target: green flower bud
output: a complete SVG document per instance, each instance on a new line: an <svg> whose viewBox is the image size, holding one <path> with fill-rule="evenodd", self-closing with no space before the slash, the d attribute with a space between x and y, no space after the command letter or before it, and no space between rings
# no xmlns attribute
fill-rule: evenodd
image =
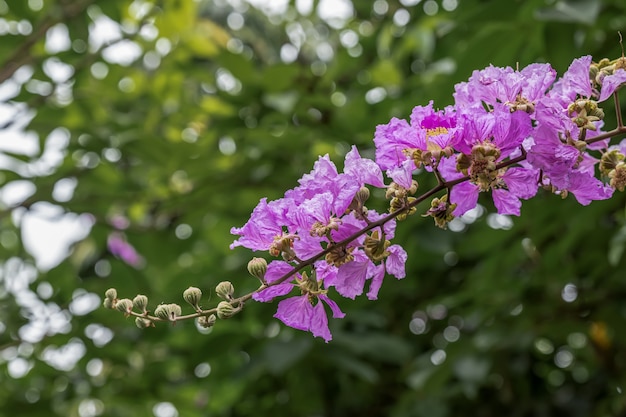
<svg viewBox="0 0 626 417"><path fill-rule="evenodd" d="M124 313L127 314L131 312L133 307L133 302L129 299L119 299L115 305L115 308L119 311Z"/></svg>
<svg viewBox="0 0 626 417"><path fill-rule="evenodd" d="M142 313L145 313L147 308L148 300L147 296L143 295L138 295L132 300L133 302L133 308Z"/></svg>
<svg viewBox="0 0 626 417"><path fill-rule="evenodd" d="M232 300L232 295L234 292L234 288L231 282L227 281L222 281L216 286L215 291L217 295L221 298L225 300Z"/></svg>
<svg viewBox="0 0 626 417"><path fill-rule="evenodd" d="M267 261L262 258L258 258L254 257L249 262L247 266L249 273L257 278L264 284L266 283L265 278L264 279L267 269Z"/></svg>
<svg viewBox="0 0 626 417"><path fill-rule="evenodd" d="M217 314L218 318L222 319L226 319L231 317L238 312L238 309L235 309L230 303L226 301L223 301L218 304L217 309Z"/></svg>
<svg viewBox="0 0 626 417"><path fill-rule="evenodd" d="M149 327L153 324L152 323L150 320L138 317L135 320L135 325L139 328L141 329Z"/></svg>
<svg viewBox="0 0 626 417"><path fill-rule="evenodd" d="M182 314L182 310L180 306L176 304L160 304L155 310L155 315L159 318L163 320L175 322L177 317Z"/></svg>
<svg viewBox="0 0 626 417"><path fill-rule="evenodd" d="M201 300L202 296L202 291L198 288L194 287L190 287L184 291L183 294L183 299L193 307L197 310L200 309L198 305Z"/></svg>
<svg viewBox="0 0 626 417"><path fill-rule="evenodd" d="M209 328L213 326L216 322L217 318L214 313L209 316L202 316L198 318L198 323L201 327L205 328Z"/></svg>
<svg viewBox="0 0 626 417"><path fill-rule="evenodd" d="M114 307L114 300L109 298L105 298L103 302L103 307L109 309L113 309Z"/></svg>
<svg viewBox="0 0 626 417"><path fill-rule="evenodd" d="M105 297L108 299L113 300L117 298L117 292L115 288L109 288L105 293Z"/></svg>

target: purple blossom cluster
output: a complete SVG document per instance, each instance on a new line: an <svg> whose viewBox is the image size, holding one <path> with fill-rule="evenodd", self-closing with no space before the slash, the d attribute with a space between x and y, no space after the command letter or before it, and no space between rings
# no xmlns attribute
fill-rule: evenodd
<svg viewBox="0 0 626 417"><path fill-rule="evenodd" d="M251 297L264 303L286 295L279 303L275 316L287 325L331 341L326 306L335 319L345 315L328 295L330 288L341 296L353 299L366 291L369 299L376 299L386 273L400 279L405 276L406 251L400 246L392 243L397 220L415 211L416 173L425 172L435 174L444 195L434 199L426 215L433 217L437 225L444 227L452 219L477 206L480 192L490 194L498 214L520 215L521 201L535 196L539 187L564 196L571 193L581 205L611 197L614 189L624 190L626 179L623 146L608 148L608 134L602 131L604 114L598 104L608 99L626 81L625 58L594 64L589 55L573 61L566 73L557 81L556 72L549 64L532 64L520 70L491 66L473 73L468 81L455 85L454 105L435 110L432 103L413 108L409 121L396 118L376 129L374 140L376 155L375 161L362 158L355 147L345 156L344 170L341 174L327 155L319 158L312 171L301 178L297 187L286 192L283 198L273 201L262 199L245 225L230 231L238 237L230 247L242 246L255 251L268 251L272 256L283 257L268 264L263 287ZM390 213L378 213L365 207L369 191L366 186L385 189L390 203ZM383 170L392 182L384 184ZM299 272L309 265L310 271Z"/></svg>
<svg viewBox="0 0 626 417"><path fill-rule="evenodd" d="M331 339L324 303L328 306L336 319L345 315L326 294L332 286L340 295L353 299L364 292L365 285L369 281L368 299L376 299L386 272L399 279L405 276L404 266L407 256L405 251L398 245L391 245L395 230L395 221L388 221L381 230L367 237L349 238L384 215L365 209L362 203L364 193L368 195L366 185L386 189L381 169L374 161L362 158L355 147L345 156L344 171L340 174L328 155L319 158L312 171L299 179L299 186L286 192L283 198L273 201L262 199L253 212L249 221L242 228L232 228L231 233L241 236L230 247L242 246L254 250L266 251L275 256L282 256L283 260L275 260L268 265L265 281L268 287L254 294L253 299L263 302L272 301L275 297L287 295L297 288L300 294L280 301L275 317L294 328L311 332L327 341ZM313 258L327 249L326 257L313 263L313 272L293 275L295 282L282 280L293 270L292 263L300 263ZM350 239L347 244L340 246L335 243ZM382 249L376 250L377 244Z"/></svg>

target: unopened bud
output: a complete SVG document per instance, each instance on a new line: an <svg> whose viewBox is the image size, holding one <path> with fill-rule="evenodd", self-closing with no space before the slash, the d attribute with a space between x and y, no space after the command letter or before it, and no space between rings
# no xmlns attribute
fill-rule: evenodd
<svg viewBox="0 0 626 417"><path fill-rule="evenodd" d="M141 329L149 327L153 324L152 323L150 320L139 317L138 316L135 320L135 325L139 328Z"/></svg>
<svg viewBox="0 0 626 417"><path fill-rule="evenodd" d="M103 307L109 309L113 309L114 307L114 300L109 298L105 298L103 302Z"/></svg>
<svg viewBox="0 0 626 417"><path fill-rule="evenodd" d="M143 295L138 295L132 300L134 309L135 309L142 313L145 313L147 308L148 300L147 296Z"/></svg>
<svg viewBox="0 0 626 417"><path fill-rule="evenodd" d="M368 200L370 196L370 192L368 188L363 186L362 186L356 194L355 199L362 205Z"/></svg>
<svg viewBox="0 0 626 417"><path fill-rule="evenodd" d="M182 311L180 306L176 304L160 304L156 309L154 313L158 317L163 320L175 322L177 317L181 315Z"/></svg>
<svg viewBox="0 0 626 417"><path fill-rule="evenodd" d="M254 257L249 262L247 266L249 273L259 279L262 283L266 283L265 279L265 275L267 270L267 261L262 258L258 258Z"/></svg>
<svg viewBox="0 0 626 417"><path fill-rule="evenodd" d="M222 281L216 286L215 291L217 295L221 298L225 300L232 300L232 295L234 292L234 288L231 282L227 281Z"/></svg>
<svg viewBox="0 0 626 417"><path fill-rule="evenodd" d="M105 298L108 299L113 300L117 298L117 292L115 288L109 288L105 293Z"/></svg>
<svg viewBox="0 0 626 417"><path fill-rule="evenodd" d="M226 301L223 301L218 304L217 309L217 314L218 318L222 319L226 319L231 317L238 312L238 309L235 309L230 303Z"/></svg>
<svg viewBox="0 0 626 417"><path fill-rule="evenodd" d="M196 309L199 309L199 301L200 303L202 297L202 293L200 289L195 287L190 287L184 291L183 294L183 299L193 307Z"/></svg>
<svg viewBox="0 0 626 417"><path fill-rule="evenodd" d="M131 312L133 307L133 302L129 299L119 299L115 305L115 308L119 311L127 314Z"/></svg>
<svg viewBox="0 0 626 417"><path fill-rule="evenodd" d="M216 322L217 318L214 313L209 316L202 316L198 318L198 323L201 327L205 328L209 328L213 326Z"/></svg>

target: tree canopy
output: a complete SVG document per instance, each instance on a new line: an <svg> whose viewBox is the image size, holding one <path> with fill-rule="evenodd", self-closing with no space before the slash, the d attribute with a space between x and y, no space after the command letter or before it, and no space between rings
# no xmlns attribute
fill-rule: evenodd
<svg viewBox="0 0 626 417"><path fill-rule="evenodd" d="M348 416L606 416L626 413L625 296L626 199L621 195L586 206L544 192L523 204L521 217L498 216L489 201L453 230L437 230L430 219L414 216L399 225L396 236L408 253L406 279L385 281L377 300L339 300L346 319L332 321L333 341L329 344L274 320L275 304L248 303L242 313L207 330L188 322L138 330L131 319L101 307L105 290L113 286L125 297L147 294L152 311L159 303L182 303L182 292L191 285L204 290L204 304L216 303L215 284L227 280L243 295L259 285L245 270L252 253L242 248L231 250L231 227L243 225L260 199L281 197L325 153L337 162L356 144L363 156L373 156L374 130L392 117L408 118L413 107L433 102L438 109L452 103L453 86L488 65L522 67L534 62L549 62L561 75L575 57L614 58L621 55L618 31L626 26L626 6L622 0L499 1L495 0L260 1L108 0L0 1L0 367L0 415L49 416ZM615 126L615 116L607 111L606 126Z"/></svg>

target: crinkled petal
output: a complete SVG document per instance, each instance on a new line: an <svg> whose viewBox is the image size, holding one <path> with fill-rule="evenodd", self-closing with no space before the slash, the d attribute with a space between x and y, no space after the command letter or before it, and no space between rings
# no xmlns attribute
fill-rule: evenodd
<svg viewBox="0 0 626 417"><path fill-rule="evenodd" d="M527 99L534 102L540 99L547 90L553 83L556 78L557 73L551 66L550 64L544 63L534 63L527 66L520 71L520 73L526 81L525 85L523 88L523 96Z"/></svg>
<svg viewBox="0 0 626 417"><path fill-rule="evenodd" d="M393 180L394 182L403 187L408 189L411 188L413 178L412 174L415 169L415 165L413 160L404 160L400 166L394 167L386 171L387 176Z"/></svg>
<svg viewBox="0 0 626 417"><path fill-rule="evenodd" d="M367 293L367 298L370 300L377 300L379 291L382 285L385 275L385 267L381 264L379 265L374 265L374 268L370 268L370 273L372 277L370 282L369 289Z"/></svg>
<svg viewBox="0 0 626 417"><path fill-rule="evenodd" d="M268 250L273 241L274 237L282 234L282 225L278 224L279 220L279 216L275 209L277 204L281 204L277 201L268 203L266 198L263 198L255 208L249 220L242 228L232 227L230 233L241 236L231 244L229 248L233 249L238 246L242 246L252 250Z"/></svg>
<svg viewBox="0 0 626 417"><path fill-rule="evenodd" d="M356 178L358 183L363 184L368 184L380 188L386 187L384 186L383 177L381 169L374 161L365 158L361 158L356 146L352 146L351 151L346 154L345 160L344 173L352 176Z"/></svg>
<svg viewBox="0 0 626 417"><path fill-rule="evenodd" d="M571 172L569 175L569 182L570 184L567 190L572 193L578 202L583 205L587 205L596 200L604 200L610 198L612 195L614 190L596 178L587 174L580 172Z"/></svg>
<svg viewBox="0 0 626 417"><path fill-rule="evenodd" d="M252 297L255 301L264 302L271 302L274 298L286 295L293 289L294 285L290 283L283 283L273 286L269 287L263 290L253 294Z"/></svg>
<svg viewBox="0 0 626 417"><path fill-rule="evenodd" d="M374 141L376 148L376 162L382 169L386 170L400 165L407 157L403 152L404 149L416 147L416 133L406 120L400 119L393 117L388 124L377 126L375 134Z"/></svg>
<svg viewBox="0 0 626 417"><path fill-rule="evenodd" d="M601 102L605 100L611 96L620 86L626 83L626 70L620 68L614 72L614 74L604 77L602 83L602 87L600 96L598 101Z"/></svg>
<svg viewBox="0 0 626 417"><path fill-rule="evenodd" d="M450 193L450 203L458 204L453 213L455 216L459 216L476 207L478 201L479 187L467 181L458 184L453 187Z"/></svg>
<svg viewBox="0 0 626 417"><path fill-rule="evenodd" d="M531 119L529 114L525 112L517 111L511 113L509 109L502 109L499 111L494 111L494 115L496 122L493 131L494 140L496 144L500 149L502 158L507 157L514 149L518 148L529 134L532 128Z"/></svg>
<svg viewBox="0 0 626 417"><path fill-rule="evenodd" d="M492 196L496 209L499 214L511 215L520 216L521 202L515 195L513 195L510 191L502 189L492 189Z"/></svg>
<svg viewBox="0 0 626 417"><path fill-rule="evenodd" d="M327 344L332 338L332 336L328 326L328 319L324 308L323 303L318 301L316 305L312 307L310 319L310 324L309 329L314 336L323 338Z"/></svg>
<svg viewBox="0 0 626 417"><path fill-rule="evenodd" d="M280 319L285 325L299 330L308 331L310 328L311 321L312 307L307 295L288 298L283 300L278 303L277 311L273 317Z"/></svg>
<svg viewBox="0 0 626 417"><path fill-rule="evenodd" d="M335 285L336 281L337 273L337 267L333 265L328 264L325 260L314 262L314 266L317 280L321 280L326 288L330 287Z"/></svg>
<svg viewBox="0 0 626 417"><path fill-rule="evenodd" d="M508 169L505 173L502 178L510 192L517 197L524 199L528 199L535 196L538 188L539 171L532 169L514 167Z"/></svg>
<svg viewBox="0 0 626 417"><path fill-rule="evenodd" d="M281 278L286 274L293 270L293 266L291 266L288 262L275 260L269 263L267 269L265 276L266 282L271 283ZM295 273L292 279L298 277Z"/></svg>
<svg viewBox="0 0 626 417"><path fill-rule="evenodd" d="M325 238L320 238L316 236L312 236L308 233L302 233L293 242L293 248L297 256L301 259L307 259L312 257L318 254L323 249L320 242L326 242Z"/></svg>
<svg viewBox="0 0 626 417"><path fill-rule="evenodd" d="M343 318L345 317L345 313L343 313L337 304L325 294L321 294L317 297L329 306L333 314L333 318Z"/></svg>
<svg viewBox="0 0 626 417"><path fill-rule="evenodd" d="M405 266L408 257L407 252L399 245L394 245L389 246L388 250L390 253L385 262L385 267L387 272L399 279L406 277Z"/></svg>
<svg viewBox="0 0 626 417"><path fill-rule="evenodd" d="M357 296L363 293L363 290L367 276L368 265L370 261L366 258L366 260L357 261L356 259L338 267L338 273L335 287L338 293L345 297L353 299Z"/></svg>
<svg viewBox="0 0 626 417"><path fill-rule="evenodd" d="M294 211L295 216L293 220L303 229L308 232L310 228L315 222L319 222L323 224L328 224L331 214L334 197L330 192L326 192L314 195L314 196L302 202Z"/></svg>

